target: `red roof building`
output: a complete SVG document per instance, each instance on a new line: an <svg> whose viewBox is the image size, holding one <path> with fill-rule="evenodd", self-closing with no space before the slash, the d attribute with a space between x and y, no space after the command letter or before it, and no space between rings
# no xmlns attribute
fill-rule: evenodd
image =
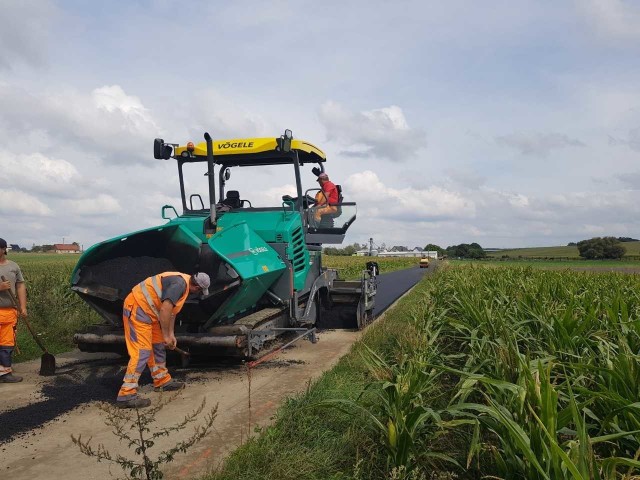
<svg viewBox="0 0 640 480"><path fill-rule="evenodd" d="M54 248L56 253L80 253L80 249L79 245L75 244L54 244Z"/></svg>

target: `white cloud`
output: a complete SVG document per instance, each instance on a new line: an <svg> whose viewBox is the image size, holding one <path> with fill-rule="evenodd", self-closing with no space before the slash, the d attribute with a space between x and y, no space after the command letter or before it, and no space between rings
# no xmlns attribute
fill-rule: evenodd
<svg viewBox="0 0 640 480"><path fill-rule="evenodd" d="M286 184L278 187L272 187L262 191L255 191L250 194L256 198L251 202L260 205L280 205L282 202L282 197L285 195L289 195L293 197L297 197L296 185L292 184Z"/></svg>
<svg viewBox="0 0 640 480"><path fill-rule="evenodd" d="M349 198L353 198L359 202L359 207L366 213L372 211L371 218L381 218L408 221L427 221L456 218L469 218L475 216L475 204L456 192L452 192L437 186L431 186L425 189L405 188L394 188L384 185L375 172L367 171L351 175L345 182L348 189Z"/></svg>
<svg viewBox="0 0 640 480"><path fill-rule="evenodd" d="M451 168L445 170L446 174L453 182L466 188L475 189L480 187L485 184L487 180L484 176L480 175L473 171L464 170Z"/></svg>
<svg viewBox="0 0 640 480"><path fill-rule="evenodd" d="M4 26L0 34L0 192L11 192L11 218L3 209L4 231L19 243L52 243L64 237L86 244L161 223L160 206L173 203L180 210L175 162L155 162L151 156L151 140L159 135L172 142L201 141L205 129L216 138L278 135L286 128L327 152L330 177L345 186L345 199L359 201L359 214L345 242L374 238L378 242L417 245L433 240L444 245L472 241L498 247L564 243L586 237L585 226L599 225L609 233L637 237L640 226L635 210L640 192L635 173L640 147L640 84L637 0L579 0L572 2L467 2L463 12L459 2L404 1L400 9L393 3L348 3L280 2L277 14L265 12L256 1L221 8L171 0L110 6L107 14L90 2L65 3L52 0L0 1ZM252 172L233 176L229 185L256 204L278 204L283 193L293 193L291 176L275 171L265 180ZM186 18L225 19L212 29L209 22L194 24L186 37L170 14L178 5ZM200 168L191 184L207 204L207 190L196 183L205 179ZM347 183L348 176L368 168L374 176ZM575 21L578 8L595 28ZM336 8L351 27L346 30L335 19ZM317 186L308 171L302 175L306 186ZM552 157L543 168L533 155ZM236 14L247 9L258 13L249 17ZM288 19L286 30L272 18Z"/></svg>
<svg viewBox="0 0 640 480"><path fill-rule="evenodd" d="M586 224L579 226L579 231L582 233L594 236L602 236L607 232L606 228L601 225Z"/></svg>
<svg viewBox="0 0 640 480"><path fill-rule="evenodd" d="M160 128L138 97L127 95L119 85L104 86L87 93L80 93L75 91L31 93L24 89L6 84L0 86L0 125L8 132L41 131L60 147L70 144L77 148L81 148L89 153L112 163L128 164L140 161L147 161L149 157L151 139L156 137L160 132Z"/></svg>
<svg viewBox="0 0 640 480"><path fill-rule="evenodd" d="M640 39L640 6L629 1L619 0L576 0L576 4L601 37L628 40L635 40Z"/></svg>
<svg viewBox="0 0 640 480"><path fill-rule="evenodd" d="M400 162L406 161L415 156L420 149L426 147L426 135L422 130L410 128L400 107L393 105L388 107L359 112L350 112L337 102L327 101L320 107L319 118L327 132L327 139L347 148L340 153L347 156L362 157L374 157Z"/></svg>
<svg viewBox="0 0 640 480"><path fill-rule="evenodd" d="M547 156L552 150L570 147L583 147L586 145L579 140L571 138L566 135L558 133L536 133L532 134L520 133L515 133L496 137L495 139L498 144L510 147L516 149L525 155Z"/></svg>
<svg viewBox="0 0 640 480"><path fill-rule="evenodd" d="M635 190L640 190L640 172L632 172L628 173L621 173L614 176L628 188Z"/></svg>
<svg viewBox="0 0 640 480"><path fill-rule="evenodd" d="M22 64L39 67L47 62L46 53L50 38L50 30L58 15L57 10L50 0L23 0L19 1L1 0L0 5L2 12L2 28L0 28L0 70L9 70L17 65Z"/></svg>
<svg viewBox="0 0 640 480"><path fill-rule="evenodd" d="M203 132L209 131L213 137L218 139L272 136L281 129L271 121L258 114L251 108L246 108L244 104L251 105L251 101L237 96L232 98L220 91L213 89L207 89L194 96L189 110L188 129L195 142L202 141Z"/></svg>
<svg viewBox="0 0 640 480"><path fill-rule="evenodd" d="M638 128L630 129L626 138L617 138L613 136L609 136L609 145L625 145L635 151L640 152L640 127Z"/></svg>
<svg viewBox="0 0 640 480"><path fill-rule="evenodd" d="M0 186L6 187L11 186L44 194L67 197L72 196L82 184L83 180L74 165L64 160L49 158L39 153L26 154L0 151Z"/></svg>
<svg viewBox="0 0 640 480"><path fill-rule="evenodd" d="M117 199L110 195L106 194L99 194L93 197L77 200L67 200L63 202L65 209L65 214L84 216L100 216L113 215L121 212L122 208Z"/></svg>
<svg viewBox="0 0 640 480"><path fill-rule="evenodd" d="M16 189L2 189L0 192L0 213L9 217L16 217L20 215L39 216L47 216L51 214L51 209L36 197L32 195Z"/></svg>

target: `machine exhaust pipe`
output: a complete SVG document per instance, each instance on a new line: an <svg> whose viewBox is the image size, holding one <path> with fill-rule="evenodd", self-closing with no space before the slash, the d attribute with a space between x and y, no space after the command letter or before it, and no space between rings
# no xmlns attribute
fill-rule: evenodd
<svg viewBox="0 0 640 480"><path fill-rule="evenodd" d="M204 132L204 137L206 141L207 151L208 177L209 186L210 206L210 216L211 224L213 227L216 223L216 213L215 206L216 202L215 189L214 166L213 151L212 138L208 132Z"/></svg>

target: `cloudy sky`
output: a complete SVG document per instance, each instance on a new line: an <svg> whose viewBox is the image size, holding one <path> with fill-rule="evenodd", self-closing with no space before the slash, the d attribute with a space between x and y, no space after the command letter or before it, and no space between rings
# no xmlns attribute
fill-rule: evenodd
<svg viewBox="0 0 640 480"><path fill-rule="evenodd" d="M363 242L372 236L377 244L419 246L434 242L443 246L474 241L486 247L552 246L600 235L640 237L640 0L339 1L201 1L179 0L89 2L78 0L0 0L2 27L0 31L0 236L21 246L76 241L86 246L113 236L162 223L159 210L163 204L180 205L175 163L153 160L152 140L159 136L170 142L200 141L205 130L217 138L278 136L287 128L327 152L326 169L335 183L342 183L346 200L358 201L358 217L345 242ZM293 178L280 170L230 179L244 198L261 202L290 191ZM305 175L305 188L314 188L313 175Z"/></svg>

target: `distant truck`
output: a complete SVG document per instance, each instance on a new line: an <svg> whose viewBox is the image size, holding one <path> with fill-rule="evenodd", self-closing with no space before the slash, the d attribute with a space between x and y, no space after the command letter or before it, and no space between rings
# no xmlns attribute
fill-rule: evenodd
<svg viewBox="0 0 640 480"><path fill-rule="evenodd" d="M430 258L425 256L421 258L419 264L420 268L428 268L430 264Z"/></svg>

